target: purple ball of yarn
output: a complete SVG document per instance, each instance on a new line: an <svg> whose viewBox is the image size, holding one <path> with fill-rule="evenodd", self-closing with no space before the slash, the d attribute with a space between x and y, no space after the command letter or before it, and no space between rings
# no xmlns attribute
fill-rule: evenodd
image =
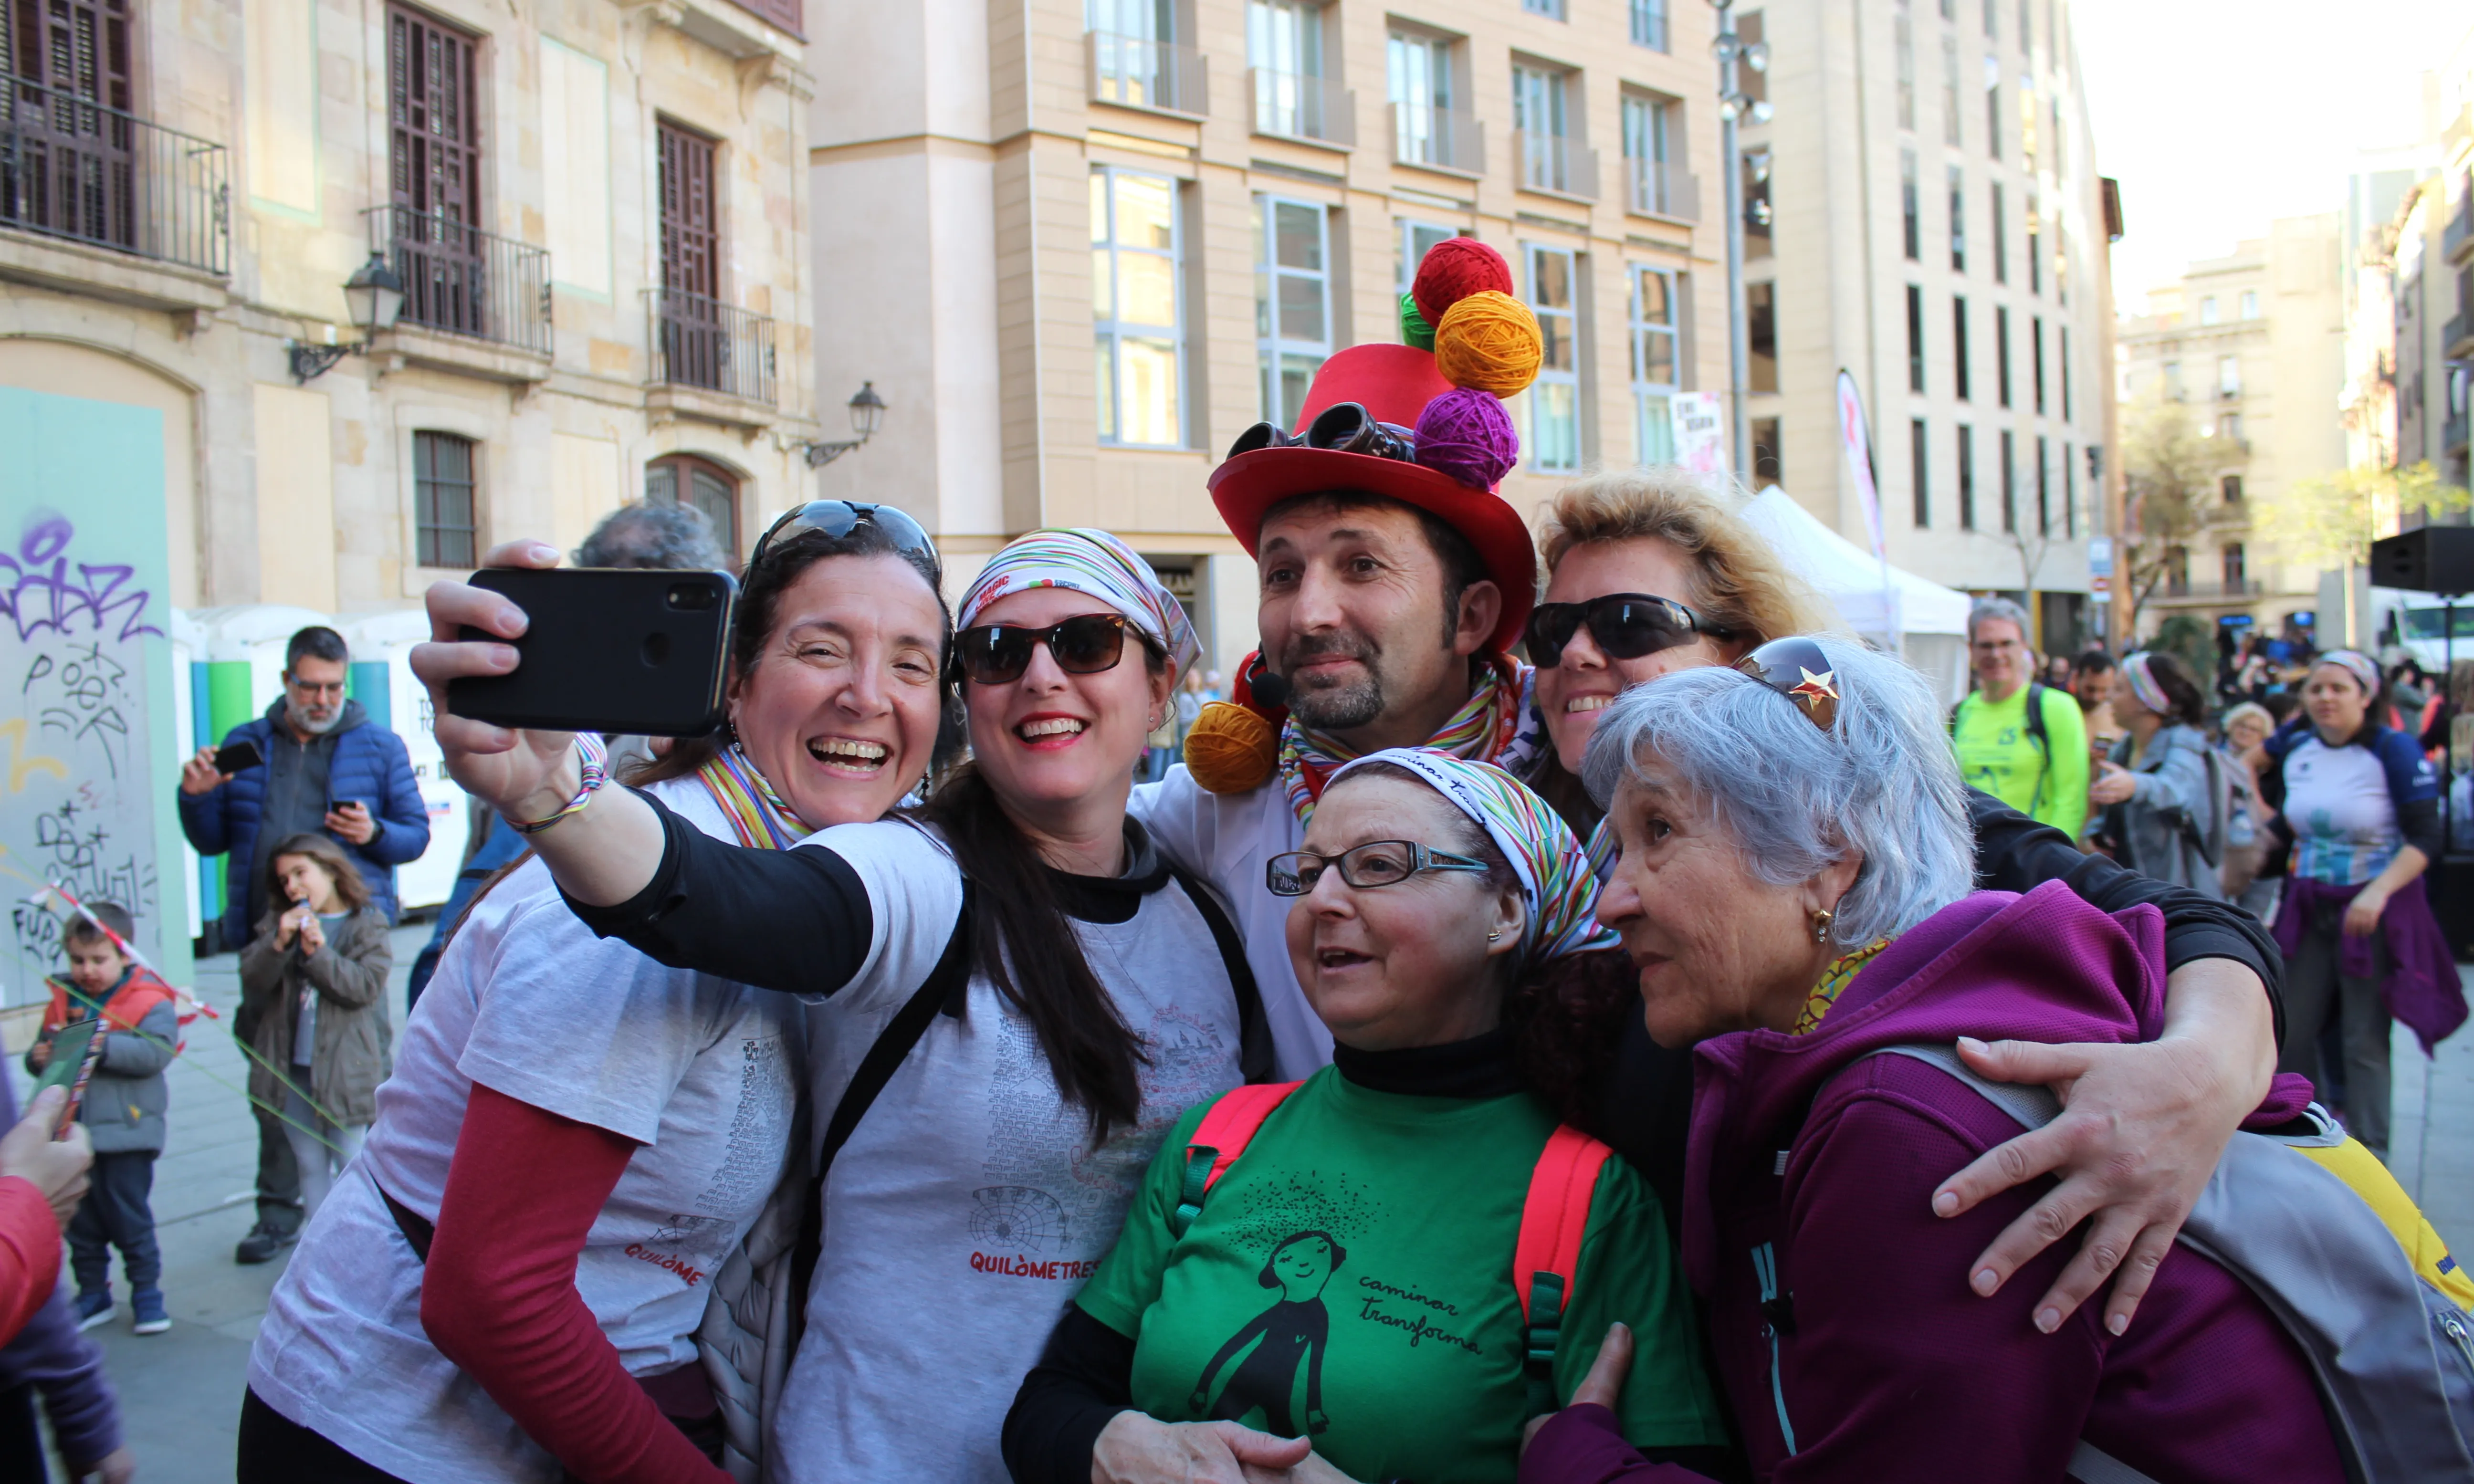
<svg viewBox="0 0 2474 1484"><path fill-rule="evenodd" d="M1491 393L1471 389L1455 389L1433 399L1423 409L1416 426L1416 461L1463 484L1479 489L1492 489L1516 464L1519 449L1517 434L1502 401Z"/></svg>

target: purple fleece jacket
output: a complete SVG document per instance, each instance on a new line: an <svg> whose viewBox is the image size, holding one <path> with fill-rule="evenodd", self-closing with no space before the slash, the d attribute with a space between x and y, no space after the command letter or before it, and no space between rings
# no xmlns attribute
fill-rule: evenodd
<svg viewBox="0 0 2474 1484"><path fill-rule="evenodd" d="M1722 1034L1698 1046L1684 1243L1686 1271L1707 1305L1714 1356L1758 1479L1784 1484L1965 1477L1973 1484L2057 1484L2078 1438L2160 1480L2340 1484L2344 1475L2302 1354L2269 1313L2225 1270L2180 1247L2164 1262L2126 1336L2109 1337L2092 1302L2050 1337L2032 1327L2032 1309L2078 1245L2065 1238L1985 1300L1966 1286L1972 1259L2053 1182L2044 1179L1944 1221L1928 1204L1942 1180L2020 1131L2009 1116L1942 1071L1904 1056L1856 1059L1878 1047L1976 1038L2119 1043L2154 1037L2163 1022L2162 916L2147 906L2111 917L2051 882L2027 894L1978 892L1902 937L1857 975L1818 1030L1801 1038L1765 1031ZM1642 1483L1686 1476L1640 1459L1605 1423L1604 1409L1579 1407L1549 1422L1522 1460L1521 1484ZM2281 1075L2248 1126L2269 1128L2294 1118L2310 1096L2306 1082ZM1778 1296L1765 1315L1760 1272L1774 1256Z"/></svg>
<svg viewBox="0 0 2474 1484"><path fill-rule="evenodd" d="M41 1397L63 1458L73 1467L90 1467L122 1446L116 1396L106 1375L101 1348L79 1329L65 1284L61 1284L13 1339L0 1349L0 1393L32 1382ZM18 1118L14 1093L5 1067L0 1069L0 1130L14 1127Z"/></svg>

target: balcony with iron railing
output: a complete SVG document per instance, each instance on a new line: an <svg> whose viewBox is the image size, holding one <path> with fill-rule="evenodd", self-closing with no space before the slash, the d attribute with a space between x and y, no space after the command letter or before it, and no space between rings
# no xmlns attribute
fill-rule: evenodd
<svg viewBox="0 0 2474 1484"><path fill-rule="evenodd" d="M1597 152L1569 137L1524 131L1515 132L1517 182L1524 189L1594 202L1600 193Z"/></svg>
<svg viewBox="0 0 2474 1484"><path fill-rule="evenodd" d="M1626 158L1625 164L1629 180L1628 208L1635 213L1690 222L1701 220L1698 178L1677 164L1643 158Z"/></svg>
<svg viewBox="0 0 2474 1484"><path fill-rule="evenodd" d="M366 209L373 251L384 256L404 284L400 322L460 336L490 341L545 355L552 351L549 253L442 215L419 212L399 205Z"/></svg>
<svg viewBox="0 0 2474 1484"><path fill-rule="evenodd" d="M1097 30L1085 33L1090 99L1096 102L1201 118L1208 113L1206 61L1193 48Z"/></svg>
<svg viewBox="0 0 2474 1484"><path fill-rule="evenodd" d="M1396 101L1391 105L1394 159L1399 163L1468 177L1482 176L1485 168L1484 127L1471 113Z"/></svg>
<svg viewBox="0 0 2474 1484"><path fill-rule="evenodd" d="M164 265L220 279L230 273L229 154L223 146L32 80L0 74L0 231L24 233L130 260L129 266ZM198 283L151 285L73 250L61 255L36 250L22 261L12 252L11 266L29 276L112 297L160 295L189 308L221 302L221 292Z"/></svg>
<svg viewBox="0 0 2474 1484"><path fill-rule="evenodd" d="M2460 180L2456 210L2448 218L2443 234L2443 256L2452 263L2466 255L2474 255L2474 176Z"/></svg>
<svg viewBox="0 0 2474 1484"><path fill-rule="evenodd" d="M1259 67L1249 70L1249 82L1253 103L1253 133L1298 139L1340 148L1352 148L1356 142L1354 93L1344 88L1336 79Z"/></svg>
<svg viewBox="0 0 2474 1484"><path fill-rule="evenodd" d="M668 287L645 290L653 387L689 393L686 401L670 399L670 408L754 426L765 419L746 417L744 409L718 411L693 394L706 393L770 409L775 401L775 332L772 319L707 296Z"/></svg>

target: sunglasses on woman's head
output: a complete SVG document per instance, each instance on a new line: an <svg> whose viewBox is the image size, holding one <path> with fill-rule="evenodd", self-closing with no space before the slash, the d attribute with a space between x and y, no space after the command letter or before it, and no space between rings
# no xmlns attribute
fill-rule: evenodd
<svg viewBox="0 0 2474 1484"><path fill-rule="evenodd" d="M1751 676L1786 697L1825 733L1832 731L1842 697L1833 666L1817 644L1804 636L1792 636L1766 643L1738 661L1733 668Z"/></svg>
<svg viewBox="0 0 2474 1484"><path fill-rule="evenodd" d="M963 630L956 639L955 660L962 674L982 685L1007 684L1020 678L1029 666L1033 645L1045 645L1060 669L1071 674L1092 674L1114 669L1122 660L1129 622L1119 614L1075 616L1044 629L997 624L980 625Z"/></svg>
<svg viewBox="0 0 2474 1484"><path fill-rule="evenodd" d="M771 545L813 529L837 541L848 536L862 521L875 526L887 536L899 553L924 555L932 564L939 561L932 540L920 525L903 510L889 504L861 503L836 499L810 501L781 516L758 541L747 565L751 572L762 562Z"/></svg>
<svg viewBox="0 0 2474 1484"><path fill-rule="evenodd" d="M1532 610L1525 632L1531 662L1542 669L1556 667L1577 631L1586 623L1598 648L1612 660L1630 660L1686 645L1697 634L1722 639L1733 637L1732 631L1710 623L1679 601L1652 595L1621 592L1578 602L1541 603Z"/></svg>

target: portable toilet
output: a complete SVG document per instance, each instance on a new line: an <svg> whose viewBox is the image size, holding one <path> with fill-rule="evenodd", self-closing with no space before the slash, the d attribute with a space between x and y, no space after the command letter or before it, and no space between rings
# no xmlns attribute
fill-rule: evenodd
<svg viewBox="0 0 2474 1484"><path fill-rule="evenodd" d="M187 753L220 740L209 734L206 664L207 631L194 612L176 609L171 614L170 640L173 661L174 734ZM220 902L220 866L200 857L183 837L180 844L189 937L193 941L203 937L206 901Z"/></svg>
<svg viewBox="0 0 2474 1484"><path fill-rule="evenodd" d="M292 635L304 626L331 624L327 616L307 609L283 605L233 605L193 611L188 616L204 636L203 655L193 655L191 704L196 708L192 723L199 745L217 744L237 726L260 717L281 693L286 646ZM201 863L201 922L220 921L227 905L225 889L227 862L221 857ZM240 943L225 943L226 950L240 948Z"/></svg>
<svg viewBox="0 0 2474 1484"><path fill-rule="evenodd" d="M409 609L364 616L338 625L352 652L351 695L362 705L372 723L390 728L403 741L428 817L431 841L422 857L397 868L399 899L405 911L442 906L449 897L468 852L471 819L466 794L447 774L434 732L430 696L409 666L412 647L431 637L425 611Z"/></svg>

